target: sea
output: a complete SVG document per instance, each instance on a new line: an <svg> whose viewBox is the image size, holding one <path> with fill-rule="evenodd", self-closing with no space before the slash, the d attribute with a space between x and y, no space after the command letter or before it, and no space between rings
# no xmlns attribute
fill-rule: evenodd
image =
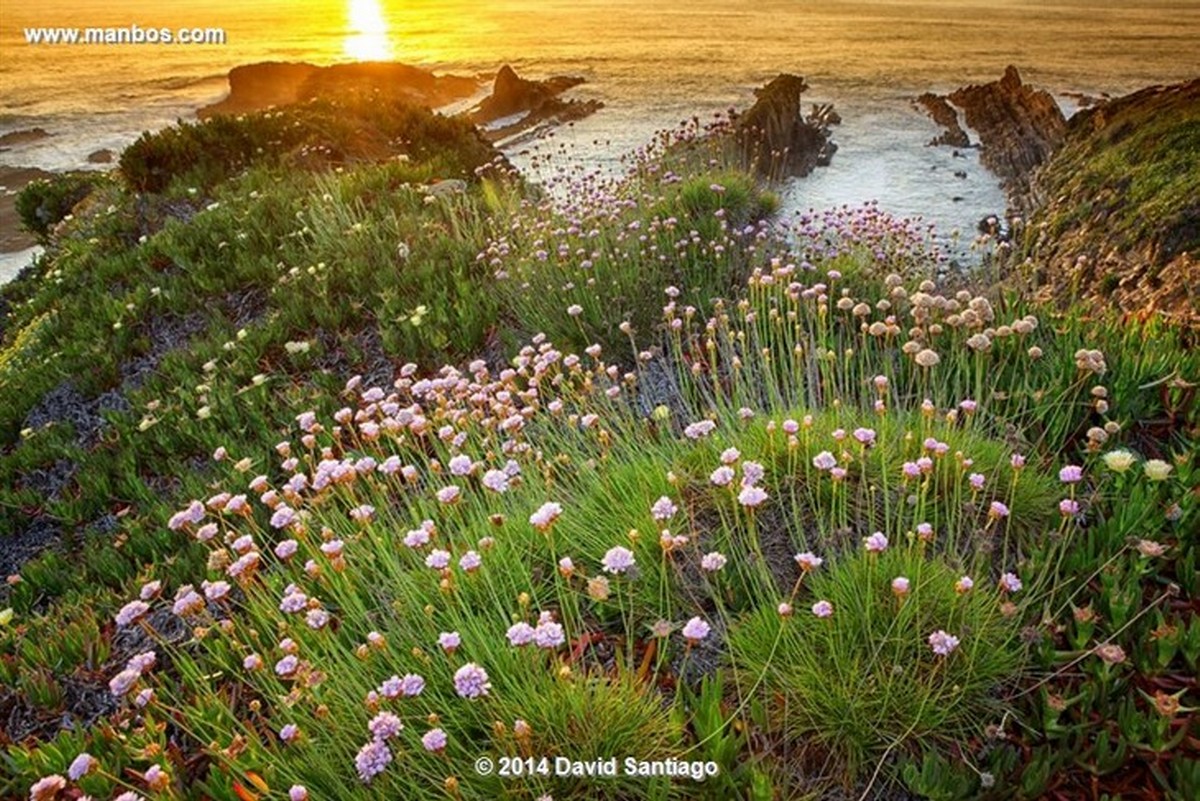
<svg viewBox="0 0 1200 801"><path fill-rule="evenodd" d="M782 186L785 213L873 201L894 214L924 218L948 241L967 245L980 218L1005 208L999 184L979 163L976 151L926 146L939 129L912 105L915 95L998 79L1009 63L1018 66L1025 81L1052 92L1068 115L1078 109L1078 96L1120 95L1148 85L1189 79L1200 74L1200 0L857 0L257 0L201 0L167 3L132 0L43 0L0 4L0 135L42 127L51 135L0 150L0 164L54 170L107 167L87 163L87 155L101 148L118 151L142 133L194 117L195 109L224 97L230 68L267 60L329 64L354 60L396 60L447 73L487 76L509 63L523 76L578 75L587 79L570 96L602 100L605 108L543 140L514 145L509 154L517 164L535 170L533 154L551 150L590 169L619 172L623 156L648 143L657 130L754 102L754 89L783 71L803 75L810 86L805 103L832 103L843 120L832 136L839 147L831 165ZM222 44L33 44L29 33L42 28L220 29ZM29 251L0 257L0 281L12 276L33 254Z"/></svg>

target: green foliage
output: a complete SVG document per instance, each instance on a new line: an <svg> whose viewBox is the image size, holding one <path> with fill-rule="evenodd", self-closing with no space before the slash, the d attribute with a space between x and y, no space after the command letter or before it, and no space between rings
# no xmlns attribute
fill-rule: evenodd
<svg viewBox="0 0 1200 801"><path fill-rule="evenodd" d="M496 152L466 120L434 114L396 98L376 93L368 96L353 95L338 101L319 99L273 111L258 112L239 117L219 116L197 123L180 123L156 133L146 133L124 151L120 159L120 172L136 191L161 193L174 183L207 189L254 165L278 165L293 169L380 161L395 156L439 164L445 177L471 178L479 168L496 159Z"/></svg>
<svg viewBox="0 0 1200 801"><path fill-rule="evenodd" d="M90 172L70 172L47 179L36 180L28 184L17 196L15 208L24 228L35 235L42 244L47 243L52 229L59 223L83 200L91 194L98 184L106 180L103 176Z"/></svg>

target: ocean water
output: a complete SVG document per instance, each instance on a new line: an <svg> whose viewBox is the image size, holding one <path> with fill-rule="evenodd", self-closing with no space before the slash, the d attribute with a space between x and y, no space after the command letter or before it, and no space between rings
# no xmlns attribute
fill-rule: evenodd
<svg viewBox="0 0 1200 801"><path fill-rule="evenodd" d="M1064 92L1121 94L1154 83L1172 82L1200 75L1200 3L1195 0L1045 0L880 0L855 2L792 0L268 0L254 3L205 0L180 5L119 0L43 0L37 3L5 3L0 13L0 134L42 126L53 136L0 151L0 164L60 170L84 165L87 154L100 148L119 149L142 133L192 116L197 107L223 97L230 67L266 60L301 60L322 64L351 60L395 59L447 72L484 75L509 62L523 75L579 74L589 81L572 95L603 100L604 110L557 133L540 150L567 145L572 158L599 169L618 169L621 155L648 142L655 130L753 101L753 89L784 70L807 77L810 102L832 102L845 120L833 137L840 147L832 165L784 187L788 208L801 209L875 200L897 214L924 216L946 234L960 229L968 238L978 218L1004 209L1002 192L970 149L957 158L947 149L924 146L938 131L910 102L915 95L998 78L1007 64L1018 64L1026 81L1056 93L1068 114L1075 108ZM146 28L219 27L226 33L225 45L56 45L27 43L26 29L41 27L115 27L133 24ZM529 163L527 144L510 153L518 164Z"/></svg>

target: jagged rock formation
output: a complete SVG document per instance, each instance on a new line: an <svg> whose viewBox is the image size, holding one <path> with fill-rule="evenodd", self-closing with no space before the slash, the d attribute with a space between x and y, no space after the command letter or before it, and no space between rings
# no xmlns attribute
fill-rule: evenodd
<svg viewBox="0 0 1200 801"><path fill-rule="evenodd" d="M546 123L560 124L588 116L604 106L598 100L562 100L561 94L585 82L583 78L575 76L556 76L540 81L522 78L508 65L504 65L496 75L492 93L470 112L470 117L476 124L484 127L486 135L495 142ZM520 117L502 125L493 125L508 118Z"/></svg>
<svg viewBox="0 0 1200 801"><path fill-rule="evenodd" d="M1043 293L1066 298L1087 297L1096 303L1138 313L1159 312L1200 325L1200 168L1200 83L1200 79L1167 87L1151 87L1079 112L1067 124L1063 147L1031 177L1026 203L1033 207L1015 255L1021 271L1035 280Z"/></svg>
<svg viewBox="0 0 1200 801"><path fill-rule="evenodd" d="M1066 135L1066 121L1052 94L1024 84L1016 67L1009 65L1000 81L963 87L944 97L923 95L917 102L947 131L938 138L956 146L966 138L954 108L961 109L967 126L977 134L981 147L981 163L1002 180L1012 209L1025 211L1029 177L1063 142Z"/></svg>
<svg viewBox="0 0 1200 801"><path fill-rule="evenodd" d="M760 173L774 177L807 175L814 167L828 165L837 147L830 140L829 126L841 121L831 107L815 107L813 116L805 120L801 110L801 97L808 87L803 77L782 73L755 92L756 102L747 112L732 115L732 125L747 158Z"/></svg>
<svg viewBox="0 0 1200 801"><path fill-rule="evenodd" d="M230 94L221 101L201 109L196 113L202 120L217 114L241 114L303 101L319 97L336 97L355 92L377 91L426 107L435 108L468 98L479 89L476 79L450 75L442 76L413 66L390 62L348 63L322 67L306 63L286 62L263 62L234 68L229 73Z"/></svg>
<svg viewBox="0 0 1200 801"><path fill-rule="evenodd" d="M968 134L960 125L958 113L945 98L929 91L916 98L916 103L925 110L934 122L943 128L943 132L929 142L930 146L947 145L960 148L969 147L971 143Z"/></svg>

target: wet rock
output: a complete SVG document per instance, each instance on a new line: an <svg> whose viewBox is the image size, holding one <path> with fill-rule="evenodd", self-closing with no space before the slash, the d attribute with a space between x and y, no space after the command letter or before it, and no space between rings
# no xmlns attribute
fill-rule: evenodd
<svg viewBox="0 0 1200 801"><path fill-rule="evenodd" d="M561 124L586 117L602 108L604 104L596 100L565 100L560 97L563 93L586 82L581 76L556 76L543 80L531 80L520 77L510 66L504 65L496 76L491 94L469 113L470 120L482 127L486 137L495 142L540 126Z"/></svg>
<svg viewBox="0 0 1200 801"><path fill-rule="evenodd" d="M112 150L106 148L93 151L87 157L87 162L94 164L110 164L114 159L114 154Z"/></svg>
<svg viewBox="0 0 1200 801"><path fill-rule="evenodd" d="M12 147L47 138L53 135L48 131L40 127L33 127L35 128L13 131L0 136L0 148L7 149Z"/></svg>
<svg viewBox="0 0 1200 801"><path fill-rule="evenodd" d="M1049 93L1024 84L1017 69L1010 65L1001 80L986 84L966 86L950 94L946 100L963 111L967 125L977 133L981 143L981 162L994 174L1002 180L1012 209L1021 210L1027 206L1026 200L1033 171L1045 162L1064 142L1066 134L1066 121L1058 105Z"/></svg>
<svg viewBox="0 0 1200 801"><path fill-rule="evenodd" d="M747 159L760 173L774 177L805 176L817 166L827 165L836 151L836 145L830 141L829 122L832 118L832 108L815 118L805 119L801 111L801 97L808 87L803 77L790 74L781 74L755 91L756 101L748 111L731 116L735 134L741 142Z"/></svg>
<svg viewBox="0 0 1200 801"><path fill-rule="evenodd" d="M926 92L917 97L915 102L923 109L934 122L943 128L943 132L929 141L929 146L935 146L947 145L955 147L969 147L971 143L967 133L961 126L958 113L945 98L930 92ZM961 155L956 150L954 156Z"/></svg>

